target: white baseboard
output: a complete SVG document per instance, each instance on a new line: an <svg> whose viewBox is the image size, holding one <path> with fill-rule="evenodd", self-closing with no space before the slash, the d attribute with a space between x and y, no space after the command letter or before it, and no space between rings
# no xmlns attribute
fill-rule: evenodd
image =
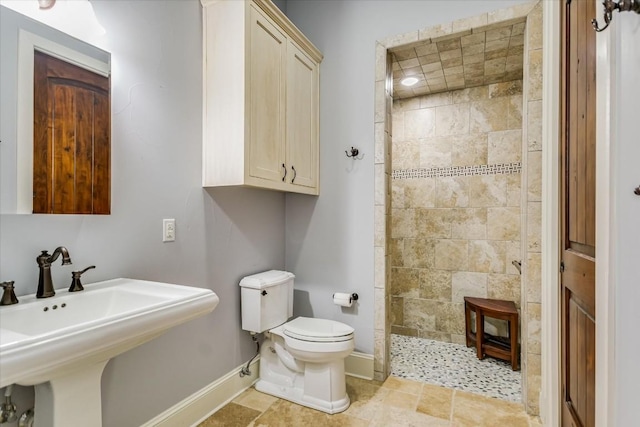
<svg viewBox="0 0 640 427"><path fill-rule="evenodd" d="M239 373L244 365L238 367L172 407L150 420L141 427L174 427L195 426L229 402L257 381L259 372L259 356L250 364L251 375L240 378Z"/></svg>
<svg viewBox="0 0 640 427"><path fill-rule="evenodd" d="M174 427L195 426L232 400L237 396L256 382L259 376L259 356L250 365L251 375L240 378L239 373L244 365L238 367L212 383L168 409L140 427ZM358 352L354 352L345 359L345 371L347 375L365 379L373 380L374 364L373 355Z"/></svg>
<svg viewBox="0 0 640 427"><path fill-rule="evenodd" d="M374 359L373 355L359 352L352 352L352 354L347 357L345 361L345 370L346 374L355 377L371 380L374 378Z"/></svg>

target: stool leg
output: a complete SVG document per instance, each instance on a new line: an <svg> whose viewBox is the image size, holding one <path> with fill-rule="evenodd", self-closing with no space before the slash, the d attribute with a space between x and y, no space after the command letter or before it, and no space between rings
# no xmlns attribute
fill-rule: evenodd
<svg viewBox="0 0 640 427"><path fill-rule="evenodd" d="M484 334L483 330L484 326L484 316L481 309L476 308L476 342L477 356L480 360L484 358L482 348L484 341Z"/></svg>
<svg viewBox="0 0 640 427"><path fill-rule="evenodd" d="M511 358L512 370L519 370L518 361L518 322L517 315L512 317L509 321L510 331Z"/></svg>
<svg viewBox="0 0 640 427"><path fill-rule="evenodd" d="M471 345L471 338L470 340L471 328L470 308L468 304L468 303L465 302L465 329L466 347L470 347Z"/></svg>

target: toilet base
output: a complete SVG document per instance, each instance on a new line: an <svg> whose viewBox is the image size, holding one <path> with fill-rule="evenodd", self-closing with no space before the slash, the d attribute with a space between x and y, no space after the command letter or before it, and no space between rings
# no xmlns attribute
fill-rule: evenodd
<svg viewBox="0 0 640 427"><path fill-rule="evenodd" d="M288 361L286 366L273 348L279 347L280 356L286 356L282 351L282 347L270 340L265 340L261 350L259 379L255 385L256 390L314 409L330 414L334 414L345 411L350 406L350 400L346 392L346 388L343 358L326 363L314 363L297 361L294 365Z"/></svg>
<svg viewBox="0 0 640 427"><path fill-rule="evenodd" d="M255 389L261 392L290 401L294 403L324 412L330 414L335 414L345 411L350 405L350 400L347 394L342 398L331 402L318 399L312 397L304 394L304 390L300 388L282 386L260 379L255 385Z"/></svg>

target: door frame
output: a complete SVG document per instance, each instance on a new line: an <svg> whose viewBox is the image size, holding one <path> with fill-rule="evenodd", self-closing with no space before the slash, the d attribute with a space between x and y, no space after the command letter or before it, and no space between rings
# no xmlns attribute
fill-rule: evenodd
<svg viewBox="0 0 640 427"><path fill-rule="evenodd" d="M560 98L558 77L560 73L560 3L543 2L543 100L543 138L544 144L542 164L542 197L544 201L542 213L542 320L541 330L543 347L542 352L541 416L546 426L560 425L561 365L560 337L559 244L560 181L559 172ZM616 25L597 35L596 69L597 103L596 158L596 257L597 261L596 278L596 371L596 426L615 425L614 401L615 389L614 345L615 341L615 289L614 272L610 269L612 256L609 240L613 228L611 211L613 204L611 185L612 156L610 143L613 139L615 130L611 126L615 108L612 96L615 79L611 72L615 66L617 32ZM595 0L598 12L601 8L600 0Z"/></svg>
<svg viewBox="0 0 640 427"><path fill-rule="evenodd" d="M614 258L613 247L610 243L610 236L614 234L615 225L612 221L616 217L612 214L615 209L612 174L615 169L613 151L611 143L615 141L615 130L613 118L617 115L615 99L615 77L617 50L619 43L620 25L612 25L605 31L596 35L596 97L597 101L596 114L596 243L596 311L597 315L596 330L596 426L616 426L615 401L615 284ZM603 9L600 0L595 0L598 13Z"/></svg>

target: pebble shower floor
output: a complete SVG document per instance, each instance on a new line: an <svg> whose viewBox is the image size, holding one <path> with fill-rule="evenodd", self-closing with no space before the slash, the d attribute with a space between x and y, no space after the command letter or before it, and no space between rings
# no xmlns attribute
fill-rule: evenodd
<svg viewBox="0 0 640 427"><path fill-rule="evenodd" d="M421 338L410 337L391 334L391 374L397 377L419 381L502 399L514 402L521 402L521 371L513 371L509 363L487 357L483 360L477 359L475 348L468 348L464 345L442 342Z"/></svg>

